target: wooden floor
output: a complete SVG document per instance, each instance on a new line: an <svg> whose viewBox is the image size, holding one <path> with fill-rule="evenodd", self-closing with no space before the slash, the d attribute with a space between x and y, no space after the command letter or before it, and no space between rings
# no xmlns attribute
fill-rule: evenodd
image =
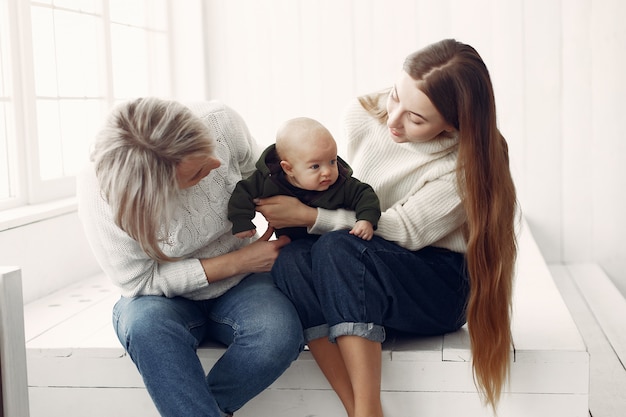
<svg viewBox="0 0 626 417"><path fill-rule="evenodd" d="M589 399L590 417L626 417L626 300L599 267L594 264L579 264L577 265L550 265L550 270L557 286L587 346L590 356L590 382Z"/></svg>

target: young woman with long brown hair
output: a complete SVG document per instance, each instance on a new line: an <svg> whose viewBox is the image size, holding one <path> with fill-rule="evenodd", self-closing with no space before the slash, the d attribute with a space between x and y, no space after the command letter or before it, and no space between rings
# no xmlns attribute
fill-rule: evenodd
<svg viewBox="0 0 626 417"><path fill-rule="evenodd" d="M471 46L449 39L429 46L407 57L397 82L391 89L359 98L345 116L347 156L357 178L370 184L379 196L382 212L375 238L370 242L352 237L345 231L355 222L354 213L346 210L331 211L307 207L286 196L260 200L258 209L275 228L305 224L311 233L324 234L317 240L296 241L284 247L271 271L279 287L294 301L305 329L305 338L320 367L339 396L350 417L379 417L383 415L380 397L381 367L381 345L387 331L394 330L420 335L435 335L457 330L467 322L471 340L475 381L486 402L496 407L509 370L511 345L510 321L513 272L516 255L515 223L517 199L509 168L507 144L497 127L494 95L489 73L481 57Z"/></svg>

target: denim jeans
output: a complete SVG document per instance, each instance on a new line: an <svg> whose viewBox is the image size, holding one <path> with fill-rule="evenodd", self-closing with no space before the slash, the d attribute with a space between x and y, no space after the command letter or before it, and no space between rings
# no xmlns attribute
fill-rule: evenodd
<svg viewBox="0 0 626 417"><path fill-rule="evenodd" d="M210 300L194 301L179 297L142 296L120 299L113 309L113 324L120 341L139 370L148 391L160 414L165 417L202 416L218 417L233 413L268 386L285 371L303 348L302 328L293 305L275 286L269 273L251 275L220 297ZM206 376L196 352L199 344L206 339L218 341L229 347Z"/></svg>
<svg viewBox="0 0 626 417"><path fill-rule="evenodd" d="M469 290L464 255L440 248L429 247L416 251L410 251L378 237L365 241L344 231L334 231L317 238L304 239L293 242L282 249L272 271L277 286L293 301L304 327L305 342L326 336L332 341L342 335L357 335L373 341L383 342L386 336L386 329L417 335L436 335L456 330L465 323L465 308Z"/></svg>

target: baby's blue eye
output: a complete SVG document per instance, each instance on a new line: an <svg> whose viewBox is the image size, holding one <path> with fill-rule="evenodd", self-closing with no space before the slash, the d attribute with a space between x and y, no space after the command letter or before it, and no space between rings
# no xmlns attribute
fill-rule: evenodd
<svg viewBox="0 0 626 417"><path fill-rule="evenodd" d="M311 169L317 169L319 168L319 164L315 164L311 166Z"/></svg>

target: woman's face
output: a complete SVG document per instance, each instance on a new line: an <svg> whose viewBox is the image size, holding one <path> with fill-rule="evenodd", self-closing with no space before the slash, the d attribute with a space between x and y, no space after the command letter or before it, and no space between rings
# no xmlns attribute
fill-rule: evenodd
<svg viewBox="0 0 626 417"><path fill-rule="evenodd" d="M409 76L406 72L402 71L399 79L392 89L387 100L387 107L388 117L387 124L392 138L396 143L415 142L428 142L443 132L451 132L455 129L446 122L427 96L417 87L418 83Z"/></svg>
<svg viewBox="0 0 626 417"><path fill-rule="evenodd" d="M197 184L213 170L220 166L220 161L213 156L201 155L189 155L182 159L180 163L176 167L176 174L179 186L183 189L192 187Z"/></svg>

